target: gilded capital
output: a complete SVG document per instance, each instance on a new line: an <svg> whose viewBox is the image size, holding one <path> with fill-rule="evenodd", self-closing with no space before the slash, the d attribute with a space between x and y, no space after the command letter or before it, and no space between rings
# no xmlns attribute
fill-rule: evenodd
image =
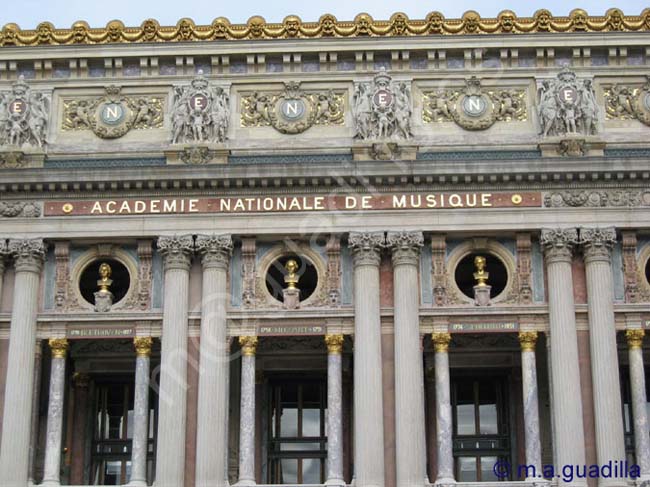
<svg viewBox="0 0 650 487"><path fill-rule="evenodd" d="M579 242L583 249L586 262L598 260L610 261L611 250L616 242L616 232L614 227L607 227L603 228L597 227L590 228L584 227L579 229Z"/></svg>
<svg viewBox="0 0 650 487"><path fill-rule="evenodd" d="M15 270L19 272L22 271L40 272L45 255L46 247L42 239L11 239L8 245L8 252L15 260Z"/></svg>
<svg viewBox="0 0 650 487"><path fill-rule="evenodd" d="M381 259L380 253L385 244L384 232L350 232L348 240L348 246L352 251L355 266L360 265L370 265L379 266Z"/></svg>
<svg viewBox="0 0 650 487"><path fill-rule="evenodd" d="M233 248L233 243L230 235L198 235L195 243L197 252L201 255L201 259L203 268L215 267L227 269Z"/></svg>
<svg viewBox="0 0 650 487"><path fill-rule="evenodd" d="M578 243L578 234L576 228L564 228L550 229L546 228L541 230L540 242L548 262L561 261L570 262L572 257L574 248Z"/></svg>
<svg viewBox="0 0 650 487"><path fill-rule="evenodd" d="M626 336L629 348L633 350L642 348L643 341L645 333L644 329L628 329L626 332Z"/></svg>
<svg viewBox="0 0 650 487"><path fill-rule="evenodd" d="M338 355L342 353L342 351L344 340L344 334L327 334L324 338L326 344L328 349L328 353L334 355Z"/></svg>
<svg viewBox="0 0 650 487"><path fill-rule="evenodd" d="M183 235L179 236L175 235L173 236L162 236L158 238L157 247L163 258L165 269L179 268L189 270L191 262L191 257L194 250L194 243L192 235Z"/></svg>
<svg viewBox="0 0 650 487"><path fill-rule="evenodd" d="M538 336L538 333L535 331L530 331L526 332L520 332L518 336L522 352L534 352Z"/></svg>
<svg viewBox="0 0 650 487"><path fill-rule="evenodd" d="M451 340L451 333L441 332L443 333L432 333L432 341L434 345L435 351L439 353L447 353L448 351L449 344Z"/></svg>
<svg viewBox="0 0 650 487"><path fill-rule="evenodd" d="M417 265L419 261L420 251L424 243L423 232L393 231L387 233L386 244L392 251L392 257L393 265L408 264Z"/></svg>
<svg viewBox="0 0 650 487"><path fill-rule="evenodd" d="M135 337L134 340L134 345L138 357L150 357L151 353L152 345L153 341L151 337Z"/></svg>
<svg viewBox="0 0 650 487"><path fill-rule="evenodd" d="M258 343L258 336L239 336L239 342L242 352L243 356L255 356Z"/></svg>
<svg viewBox="0 0 650 487"><path fill-rule="evenodd" d="M53 338L49 339L48 343L52 353L52 357L56 359L65 359L69 345L69 342L64 338Z"/></svg>

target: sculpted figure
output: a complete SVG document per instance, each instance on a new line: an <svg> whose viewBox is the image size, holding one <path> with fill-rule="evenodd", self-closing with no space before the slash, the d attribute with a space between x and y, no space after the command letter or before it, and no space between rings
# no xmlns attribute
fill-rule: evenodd
<svg viewBox="0 0 650 487"><path fill-rule="evenodd" d="M50 102L49 96L41 92L32 92L22 76L13 84L11 92L5 93L0 93L0 144L8 144L16 146L29 145L42 148L46 143L47 124L49 116Z"/></svg>

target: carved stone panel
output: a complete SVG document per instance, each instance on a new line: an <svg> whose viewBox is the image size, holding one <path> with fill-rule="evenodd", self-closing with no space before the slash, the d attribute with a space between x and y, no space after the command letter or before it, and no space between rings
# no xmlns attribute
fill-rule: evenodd
<svg viewBox="0 0 650 487"><path fill-rule="evenodd" d="M650 76L646 76L647 80L643 86L622 85L616 84L604 90L604 94L606 106L606 115L607 119L617 119L621 120L632 119L637 119L646 125L650 125Z"/></svg>
<svg viewBox="0 0 650 487"><path fill-rule="evenodd" d="M47 133L51 102L51 96L49 92L32 90L21 75L17 81L13 83L11 91L0 92L0 146L22 147L27 146L42 148L47 144Z"/></svg>

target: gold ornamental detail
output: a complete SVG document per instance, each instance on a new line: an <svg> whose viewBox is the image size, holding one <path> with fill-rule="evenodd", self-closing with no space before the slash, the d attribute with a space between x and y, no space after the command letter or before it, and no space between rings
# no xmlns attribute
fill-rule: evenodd
<svg viewBox="0 0 650 487"><path fill-rule="evenodd" d="M151 337L135 337L134 340L134 345L138 357L150 357L151 353L152 345L153 341Z"/></svg>
<svg viewBox="0 0 650 487"><path fill-rule="evenodd" d="M68 340L64 338L53 338L49 339L48 343L52 353L52 358L64 359L66 357L67 351L69 344Z"/></svg>
<svg viewBox="0 0 650 487"><path fill-rule="evenodd" d="M324 339L328 349L328 353L335 355L340 355L342 352L344 340L344 334L327 334Z"/></svg>
<svg viewBox="0 0 650 487"><path fill-rule="evenodd" d="M451 340L451 333L432 333L432 341L434 345L435 351L439 353L447 353L448 351L449 344Z"/></svg>
<svg viewBox="0 0 650 487"><path fill-rule="evenodd" d="M243 356L255 356L258 343L258 336L239 336L239 342L242 352Z"/></svg>
<svg viewBox="0 0 650 487"><path fill-rule="evenodd" d="M524 352L530 351L531 352L535 351L536 341L537 343L538 333L535 331L529 331L527 332L520 332L518 337L520 342L521 350Z"/></svg>
<svg viewBox="0 0 650 487"><path fill-rule="evenodd" d="M325 14L316 22L304 22L295 15L286 16L282 23L268 23L262 16L253 16L244 24L232 24L225 17L218 17L209 25L196 25L192 19L183 18L174 26L162 26L154 19L145 20L139 27L127 27L119 20L110 21L105 27L91 29L85 21L75 22L70 29L56 28L51 22L42 22L34 29L22 29L15 23L6 23L0 32L0 46L77 45L120 43L159 43L224 40L279 39L343 37L376 37L520 33L612 32L625 31L650 31L650 9L645 9L640 15L626 16L620 9L611 8L603 16L589 16L584 9L575 9L567 16L554 16L546 9L537 10L532 17L518 17L510 10L501 11L496 18L482 18L476 11L466 11L461 18L447 19L438 11L430 12L424 19L409 19L404 13L394 13L389 20L376 20L364 13L357 15L353 21L340 21L330 14Z"/></svg>
<svg viewBox="0 0 650 487"><path fill-rule="evenodd" d="M632 349L641 349L642 347L645 331L642 329L630 329L626 331L626 336L629 348Z"/></svg>

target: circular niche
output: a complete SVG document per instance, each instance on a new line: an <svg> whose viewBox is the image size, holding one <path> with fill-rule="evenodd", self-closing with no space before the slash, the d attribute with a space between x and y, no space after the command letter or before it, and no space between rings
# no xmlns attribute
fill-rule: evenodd
<svg viewBox="0 0 650 487"><path fill-rule="evenodd" d="M273 298L281 302L284 302L283 291L287 286L284 280L286 273L285 265L291 259L295 260L298 265L298 269L295 274L300 278L296 287L300 290L300 294L299 298L301 302L306 300L313 294L317 287L318 283L318 274L316 268L310 260L303 256L299 256L294 254L288 254L275 259L268 268L265 278L266 288Z"/></svg>
<svg viewBox="0 0 650 487"><path fill-rule="evenodd" d="M494 298L503 292L507 285L508 281L508 273L505 265L500 258L488 252L473 251L462 258L456 267L454 276L456 284L460 291L469 298L474 299L474 292L473 288L477 283L473 275L476 270L474 262L475 257L482 256L486 258L486 271L490 274L486 284L491 285L490 297Z"/></svg>
<svg viewBox="0 0 650 487"><path fill-rule="evenodd" d="M650 284L650 257L647 259L646 259L644 271L645 278L647 283Z"/></svg>
<svg viewBox="0 0 650 487"><path fill-rule="evenodd" d="M100 264L107 263L112 270L110 278L113 281L109 288L113 295L113 304L117 303L123 299L129 289L130 281L130 276L127 267L121 262L113 258L101 258L90 262L81 272L79 282L79 289L82 296L91 305L95 305L95 299L94 294L99 288L97 282L100 278L99 271Z"/></svg>

